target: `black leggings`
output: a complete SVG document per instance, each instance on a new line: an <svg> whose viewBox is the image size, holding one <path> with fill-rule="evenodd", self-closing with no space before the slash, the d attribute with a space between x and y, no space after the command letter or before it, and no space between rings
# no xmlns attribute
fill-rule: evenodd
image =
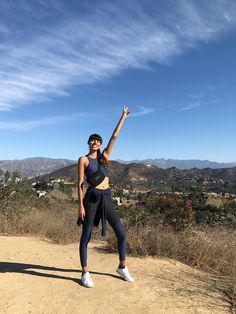
<svg viewBox="0 0 236 314"><path fill-rule="evenodd" d="M86 268L87 264L87 246L91 238L92 226L100 221L96 221L97 217L101 216L100 210L101 210L99 206L101 202L100 196L104 196L104 204L106 216L105 218L111 226L115 233L117 238L119 257L121 261L125 260L126 254L126 236L124 228L116 211L112 202L110 190L97 190L90 187L87 191L83 201L85 210L85 218L82 224L82 233L80 241L80 256L81 266Z"/></svg>

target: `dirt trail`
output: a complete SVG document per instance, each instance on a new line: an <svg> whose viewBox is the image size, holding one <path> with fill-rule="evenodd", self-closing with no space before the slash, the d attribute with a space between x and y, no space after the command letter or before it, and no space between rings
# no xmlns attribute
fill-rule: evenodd
<svg viewBox="0 0 236 314"><path fill-rule="evenodd" d="M203 272L199 271L173 260L148 258L143 259L128 257L129 269L135 279L135 283L125 282L116 275L115 270L117 263L117 254L105 254L102 242L94 242L89 245L89 260L91 272L95 287L91 289L82 287L79 279L81 275L79 268L78 255L78 245L72 244L63 246L54 244L34 238L24 237L9 237L1 236L0 241L0 314L23 314L27 313L38 314L84 313L88 314L93 313L133 313L137 314L142 313L189 314L210 313L215 314L230 313L227 303L219 290L214 283L214 278Z"/></svg>

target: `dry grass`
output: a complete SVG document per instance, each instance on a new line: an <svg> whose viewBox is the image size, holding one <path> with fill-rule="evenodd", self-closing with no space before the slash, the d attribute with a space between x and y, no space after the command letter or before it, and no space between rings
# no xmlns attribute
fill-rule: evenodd
<svg viewBox="0 0 236 314"><path fill-rule="evenodd" d="M76 223L78 209L78 205L79 204L62 199L57 199L53 197L51 198L37 199L33 198L23 210L21 209L19 214L16 210L12 211L12 214L7 216L0 213L0 233L14 235L31 235L51 240L53 243L62 244L77 242L79 241L82 227L78 227ZM96 228L93 233L93 238L97 238L101 240L100 231Z"/></svg>
<svg viewBox="0 0 236 314"><path fill-rule="evenodd" d="M172 229L167 227L144 227L140 228L130 228L127 232L128 236L127 245L127 250L130 255L141 256L152 255L152 256L173 258L191 266L213 273L218 276L222 291L225 293L234 310L236 305L236 231L228 230L221 228L191 228L183 232L176 232ZM111 234L108 238L108 249L111 251L116 251L116 238Z"/></svg>
<svg viewBox="0 0 236 314"><path fill-rule="evenodd" d="M16 213L11 215L6 218L6 216L2 217L0 225L0 232L5 234L18 235L33 235L52 240L53 242L63 244L78 241L80 234L80 230L76 224L77 208L75 204L61 200L61 201L50 199L32 199L27 208L22 211L20 215Z"/></svg>
<svg viewBox="0 0 236 314"><path fill-rule="evenodd" d="M128 235L127 248L128 253L137 256L144 256L148 255L168 257L177 259L190 265L198 267L205 270L210 270L225 275L232 274L232 263L236 256L236 231L228 230L217 228L191 228L183 232L176 232L172 229L167 227L143 227L141 228L131 228L127 231ZM115 249L116 245L116 238L111 234L108 239L108 243L110 250Z"/></svg>

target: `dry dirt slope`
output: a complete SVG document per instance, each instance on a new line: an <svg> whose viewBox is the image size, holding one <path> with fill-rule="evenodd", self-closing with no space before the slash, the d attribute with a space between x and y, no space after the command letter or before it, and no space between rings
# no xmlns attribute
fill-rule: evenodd
<svg viewBox="0 0 236 314"><path fill-rule="evenodd" d="M9 237L1 236L0 241L0 314L11 314L38 313L42 314L77 313L136 313L168 313L172 314L197 313L213 313L217 314L224 313L229 313L228 305L219 290L214 283L214 278L204 273L191 268L173 260L146 258L147 259L129 258L129 267L136 280L134 284L125 282L118 277L115 272L115 267L117 263L117 255L103 252L102 242L94 242L90 244L89 257L95 287L91 289L84 288L80 283L79 279L81 275L78 265L78 248L76 244L61 246L37 239L25 237Z"/></svg>

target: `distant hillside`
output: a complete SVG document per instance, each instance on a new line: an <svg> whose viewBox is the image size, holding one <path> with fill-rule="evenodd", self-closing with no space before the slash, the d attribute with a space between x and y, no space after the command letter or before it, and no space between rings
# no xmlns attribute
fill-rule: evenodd
<svg viewBox="0 0 236 314"><path fill-rule="evenodd" d="M184 160L170 159L158 158L160 159L155 159L134 160L130 161L117 160L118 162L125 163L140 163L145 164L149 163L158 167L161 168L165 169L173 167L180 169L186 169L197 168L201 169L208 168L218 169L223 168L227 168L236 167L236 162L226 163L219 163L214 161L204 160Z"/></svg>
<svg viewBox="0 0 236 314"><path fill-rule="evenodd" d="M61 168L75 163L75 161L64 159L55 159L40 157L36 157L34 158L28 158L20 160L4 160L0 161L0 169L4 170L4 171L8 170L12 172L12 171L16 171L20 172L22 176L28 177L32 177L41 175L52 172L53 171Z"/></svg>
<svg viewBox="0 0 236 314"><path fill-rule="evenodd" d="M28 158L20 160L4 160L0 161L0 169L4 170L15 171L20 172L22 176L30 177L34 177L52 172L55 170L77 163L73 160L63 159L56 159L40 157L36 157L34 158ZM236 162L228 163L219 163L206 160L183 160L167 159L162 158L158 159L148 159L144 160L124 161L117 160L123 164L133 164L131 163L140 164L151 164L156 166L159 168L165 169L174 167L180 169L186 169L197 168L201 169L208 168L216 169L236 167Z"/></svg>
<svg viewBox="0 0 236 314"><path fill-rule="evenodd" d="M176 168L162 169L149 164L138 164L134 163L130 164L123 164L116 161L111 161L109 165L109 170L111 183L118 187L123 187L136 188L140 190L145 190L149 189L161 191L188 191L199 188L207 192L223 192L236 193L236 168L214 169L207 168L203 169L195 169L197 168L181 170ZM46 177L60 178L69 181L77 182L77 169L76 164L54 171Z"/></svg>

